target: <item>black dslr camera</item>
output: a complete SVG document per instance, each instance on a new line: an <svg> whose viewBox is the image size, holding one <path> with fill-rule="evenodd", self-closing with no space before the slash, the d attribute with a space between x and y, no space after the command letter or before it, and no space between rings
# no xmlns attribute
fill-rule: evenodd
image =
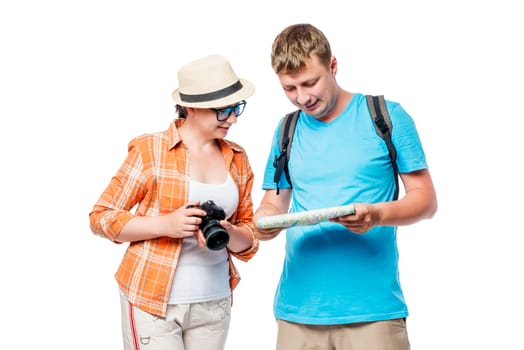
<svg viewBox="0 0 524 350"><path fill-rule="evenodd" d="M201 217L202 221L199 226L206 240L207 247L212 250L220 250L226 247L229 242L229 233L220 225L219 221L225 219L226 215L224 209L216 205L211 199L200 204L200 206L188 205L187 208L198 207L206 212L205 216Z"/></svg>

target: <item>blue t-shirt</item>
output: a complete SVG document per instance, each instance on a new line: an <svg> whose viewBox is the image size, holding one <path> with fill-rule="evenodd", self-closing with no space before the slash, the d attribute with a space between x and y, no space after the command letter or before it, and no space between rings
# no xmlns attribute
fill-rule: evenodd
<svg viewBox="0 0 524 350"><path fill-rule="evenodd" d="M398 265L398 253L395 227L376 227L365 234L354 234L339 224L324 222L314 225L293 227L286 230L286 251L283 269L275 297L274 310L276 318L298 323L322 325L374 321L406 317L408 312L399 280ZM289 169L293 186L291 212L295 212L354 203L373 203L393 200L395 183L387 146L377 134L368 109L365 97L361 94L354 94L346 109L334 120L328 123L320 121L302 112L296 126L290 154ZM400 173L407 173L427 168L425 155L413 120L398 103L386 101L393 126L392 140L397 150L397 162ZM279 153L278 144L281 121L274 136L264 175L263 189L275 189L273 160ZM290 188L284 174L279 183L279 188Z"/></svg>

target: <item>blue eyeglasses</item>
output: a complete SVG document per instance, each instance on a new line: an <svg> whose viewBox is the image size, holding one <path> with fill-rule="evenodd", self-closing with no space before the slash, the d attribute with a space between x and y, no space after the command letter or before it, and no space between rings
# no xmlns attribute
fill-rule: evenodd
<svg viewBox="0 0 524 350"><path fill-rule="evenodd" d="M234 113L236 117L239 117L243 112L247 102L244 100L233 106L219 109L211 108L210 109L216 112L216 117L217 121L221 122L225 121L230 117L231 113Z"/></svg>

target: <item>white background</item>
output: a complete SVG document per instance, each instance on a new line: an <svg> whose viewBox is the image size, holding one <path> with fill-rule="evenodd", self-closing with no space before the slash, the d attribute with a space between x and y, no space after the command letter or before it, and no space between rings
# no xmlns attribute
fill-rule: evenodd
<svg viewBox="0 0 524 350"><path fill-rule="evenodd" d="M170 95L177 86L176 72L182 64L215 52L228 57L238 75L252 80L258 89L228 137L246 147L257 178L253 198L256 206L262 195L260 183L273 130L281 116L294 108L286 99L270 66L270 46L277 33L290 23L311 22L327 34L339 63L338 82L349 91L384 95L400 103L413 116L422 139L439 198L439 210L434 219L399 229L401 279L411 314L407 322L413 349L523 349L522 224L522 144L523 91L522 14L517 1L303 1L111 1L10 0L0 3L0 135L2 202L1 219L0 286L1 349L121 349L119 298L114 275L125 248L91 234L87 214L126 155L128 141L139 134L166 129L175 115ZM247 263L237 263L243 278L235 293L232 323L226 349L274 349L276 330L272 312L272 299L281 268L284 236L262 244L258 255Z"/></svg>

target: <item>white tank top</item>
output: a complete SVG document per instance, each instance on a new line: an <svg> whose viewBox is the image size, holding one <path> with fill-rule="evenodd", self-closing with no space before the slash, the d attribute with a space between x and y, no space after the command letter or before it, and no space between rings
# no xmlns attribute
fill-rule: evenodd
<svg viewBox="0 0 524 350"><path fill-rule="evenodd" d="M178 262L169 298L168 304L186 304L220 299L230 295L228 255L226 249L216 251L205 248L199 248L194 237L184 239L181 253ZM189 202L213 200L216 205L223 208L228 219L234 213L238 205L238 188L228 173L226 182L222 184L207 184L189 179Z"/></svg>

